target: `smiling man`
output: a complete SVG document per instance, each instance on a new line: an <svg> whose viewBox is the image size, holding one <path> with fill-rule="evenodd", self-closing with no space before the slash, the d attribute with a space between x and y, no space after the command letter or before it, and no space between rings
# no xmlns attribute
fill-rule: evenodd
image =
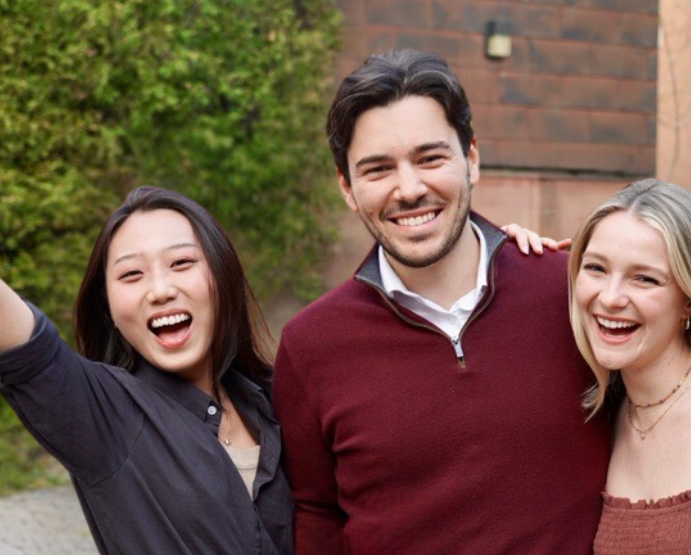
<svg viewBox="0 0 691 555"><path fill-rule="evenodd" d="M377 242L353 278L303 310L285 327L276 363L275 403L284 431L285 463L297 505L297 551L302 555L356 554L590 554L600 512L608 455L607 433L602 419L585 423L580 401L591 377L574 344L568 320L565 254L551 252L540 258L524 258L497 228L470 210L471 189L479 180L479 154L471 123L471 112L465 93L446 63L437 56L407 50L375 55L342 82L329 114L327 129L342 194Z"/></svg>

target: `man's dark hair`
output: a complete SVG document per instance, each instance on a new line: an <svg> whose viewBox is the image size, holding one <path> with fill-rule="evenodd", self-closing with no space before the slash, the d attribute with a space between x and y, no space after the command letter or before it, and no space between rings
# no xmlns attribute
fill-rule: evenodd
<svg viewBox="0 0 691 555"><path fill-rule="evenodd" d="M359 68L353 72L341 83L329 112L326 129L330 146L337 167L350 184L350 178L348 169L347 152L351 142L356 121L361 114L374 107L383 107L409 96L429 97L437 101L444 110L448 122L457 132L464 154L468 154L474 135L471 122L471 111L465 92L446 62L438 56L409 49L400 50L394 49L382 54L373 55Z"/></svg>

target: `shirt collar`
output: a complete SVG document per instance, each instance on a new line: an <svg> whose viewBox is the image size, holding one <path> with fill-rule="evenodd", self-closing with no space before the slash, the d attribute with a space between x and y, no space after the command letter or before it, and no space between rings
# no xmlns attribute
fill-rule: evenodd
<svg viewBox="0 0 691 555"><path fill-rule="evenodd" d="M203 421L212 420L217 426L220 421L220 407L210 396L186 380L174 373L163 371L153 366L141 356L137 357L132 374L140 380L158 390L184 407Z"/></svg>
<svg viewBox="0 0 691 555"><path fill-rule="evenodd" d="M407 288L393 268L386 257L383 249L380 244L378 248L378 257L380 274L383 287L387 295L392 298L396 292L409 297L421 298L421 296ZM475 289L480 293L487 285L488 261L487 245L484 235L480 229L475 223L471 221L471 227L478 238L480 245L480 255L476 280L476 285Z"/></svg>
<svg viewBox="0 0 691 555"><path fill-rule="evenodd" d="M220 406L209 395L175 373L163 371L152 365L142 357L138 355L133 369L132 374L145 383L152 386L184 407L203 421L207 421L217 426L220 422L221 413ZM274 419L268 400L261 387L231 367L223 378L224 384L234 403L247 404L251 405L265 417ZM255 420L249 410L248 419ZM240 411L245 415L246 411Z"/></svg>
<svg viewBox="0 0 691 555"><path fill-rule="evenodd" d="M223 382L237 410L259 434L260 452L260 461L254 485L254 497L261 486L271 480L276 473L280 459L280 430L264 390L246 376L231 367L223 378ZM153 387L169 398L177 402L201 420L211 426L212 431L217 435L222 413L221 407L211 397L194 385L174 373L160 370L138 355L132 374L145 383Z"/></svg>

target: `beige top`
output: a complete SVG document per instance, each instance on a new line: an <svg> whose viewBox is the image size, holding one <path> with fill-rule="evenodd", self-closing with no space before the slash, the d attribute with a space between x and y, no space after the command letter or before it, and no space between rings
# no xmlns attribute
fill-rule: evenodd
<svg viewBox="0 0 691 555"><path fill-rule="evenodd" d="M224 445L224 447L239 472L242 479L249 493L250 497L253 497L253 484L257 473L260 451L260 446L258 445L252 447L239 449L229 445Z"/></svg>
<svg viewBox="0 0 691 555"><path fill-rule="evenodd" d="M594 545L594 555L691 555L691 490L671 497L652 502L643 500L634 502L624 498L618 498L603 492L604 506Z"/></svg>

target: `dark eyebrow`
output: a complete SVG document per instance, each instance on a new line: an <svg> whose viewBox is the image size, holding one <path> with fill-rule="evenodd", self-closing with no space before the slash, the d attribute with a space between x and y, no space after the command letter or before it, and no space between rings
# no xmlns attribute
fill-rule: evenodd
<svg viewBox="0 0 691 555"><path fill-rule="evenodd" d="M366 165L383 162L390 161L392 160L392 157L385 155L372 155L361 159L356 163L355 168L358 169Z"/></svg>
<svg viewBox="0 0 691 555"><path fill-rule="evenodd" d="M198 249L201 247L197 244L193 243L179 243L177 244L171 245L162 249L162 252L165 252L178 249L192 247ZM142 255L140 253L130 253L119 257L113 262L113 266L114 266L126 260L136 258Z"/></svg>
<svg viewBox="0 0 691 555"><path fill-rule="evenodd" d="M445 141L439 141L432 143L426 143L418 146L413 149L412 154L419 154L426 151L438 149L451 150L451 146Z"/></svg>

